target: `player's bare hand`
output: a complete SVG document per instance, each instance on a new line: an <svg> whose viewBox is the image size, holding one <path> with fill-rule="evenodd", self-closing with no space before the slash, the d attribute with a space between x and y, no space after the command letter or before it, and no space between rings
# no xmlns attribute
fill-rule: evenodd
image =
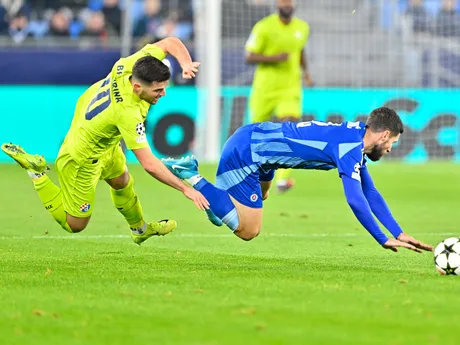
<svg viewBox="0 0 460 345"><path fill-rule="evenodd" d="M419 249L427 251L433 251L433 247L430 245L423 243L412 237L404 233L402 233L396 238L400 241L403 242L408 243Z"/></svg>
<svg viewBox="0 0 460 345"><path fill-rule="evenodd" d="M398 247L406 248L407 249L420 253L422 253L422 251L413 245L408 243L402 242L398 240L394 239L390 239L382 245L383 248L393 250L391 251L398 252Z"/></svg>
<svg viewBox="0 0 460 345"><path fill-rule="evenodd" d="M309 73L307 72L305 72L304 75L304 81L306 86L311 87L314 85L314 84Z"/></svg>
<svg viewBox="0 0 460 345"><path fill-rule="evenodd" d="M210 205L206 198L198 191L190 187L187 187L183 192L185 196L189 199L193 201L198 209L203 210L209 209L209 205Z"/></svg>
<svg viewBox="0 0 460 345"><path fill-rule="evenodd" d="M289 58L289 53L281 53L275 56L276 60L276 61L281 62L287 61Z"/></svg>
<svg viewBox="0 0 460 345"><path fill-rule="evenodd" d="M198 67L200 66L200 62L191 62L190 64L183 66L181 66L183 71L182 74L183 78L186 79L193 79L198 71Z"/></svg>

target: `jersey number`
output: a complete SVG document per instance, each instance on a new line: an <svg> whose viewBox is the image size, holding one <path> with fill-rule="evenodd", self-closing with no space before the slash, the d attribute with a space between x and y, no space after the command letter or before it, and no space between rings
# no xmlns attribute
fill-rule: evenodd
<svg viewBox="0 0 460 345"><path fill-rule="evenodd" d="M85 115L86 120L90 120L92 119L106 109L111 103L110 91L110 87L106 90L98 93L91 101L87 108ZM110 84L110 76L103 81L103 82L98 91L109 84ZM92 106L98 101L106 97L107 97L107 99L103 102L97 106L91 109Z"/></svg>

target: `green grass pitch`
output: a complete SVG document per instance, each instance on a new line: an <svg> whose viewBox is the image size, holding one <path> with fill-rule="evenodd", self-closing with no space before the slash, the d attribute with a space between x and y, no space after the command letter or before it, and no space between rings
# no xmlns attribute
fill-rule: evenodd
<svg viewBox="0 0 460 345"><path fill-rule="evenodd" d="M113 206L105 183L100 183L91 223L83 233L72 235L65 233L42 207L25 172L15 165L0 165L1 234L0 238L0 344L58 344L192 344L201 345L246 344L402 344L458 344L460 340L456 328L460 303L460 277L441 276L435 270L431 253L418 254L405 250L395 253L382 249L359 224L346 203L337 172L296 171L297 186L291 193L280 196L273 193L265 205L263 232L252 242L243 242L231 234L226 227L216 228L179 193L161 185L136 166L130 167L148 221L169 217L178 220L179 228L167 237L149 239L141 248L131 242L125 221ZM460 234L460 165L445 163L409 165L389 162L370 166L374 180L405 231L419 239L435 245L444 238ZM203 165L204 176L212 177L215 167Z"/></svg>

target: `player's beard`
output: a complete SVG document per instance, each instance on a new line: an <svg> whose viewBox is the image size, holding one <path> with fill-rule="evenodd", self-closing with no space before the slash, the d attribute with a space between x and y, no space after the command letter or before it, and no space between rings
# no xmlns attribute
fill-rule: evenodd
<svg viewBox="0 0 460 345"><path fill-rule="evenodd" d="M382 145L376 145L372 150L371 152L366 154L366 155L370 160L375 162L376 161L380 160L384 155L384 151L381 146Z"/></svg>
<svg viewBox="0 0 460 345"><path fill-rule="evenodd" d="M288 19L287 20L292 18L294 12L294 8L292 7L280 7L282 8L278 8L279 15L284 19Z"/></svg>

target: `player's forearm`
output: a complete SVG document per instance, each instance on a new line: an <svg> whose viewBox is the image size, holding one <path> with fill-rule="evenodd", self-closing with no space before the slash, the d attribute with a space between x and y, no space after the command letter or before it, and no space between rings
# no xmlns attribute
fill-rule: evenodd
<svg viewBox="0 0 460 345"><path fill-rule="evenodd" d="M308 73L308 65L307 58L303 50L301 54L300 64L301 68L304 73Z"/></svg>
<svg viewBox="0 0 460 345"><path fill-rule="evenodd" d="M261 54L251 53L247 53L246 56L246 62L249 63L253 64L258 63L277 63L281 61L279 55L271 56Z"/></svg>
<svg viewBox="0 0 460 345"><path fill-rule="evenodd" d="M166 53L175 57L181 66L191 65L192 61L192 60L188 50L181 40L177 38L173 37L169 37L164 40L166 42L165 47L165 51Z"/></svg>
<svg viewBox="0 0 460 345"><path fill-rule="evenodd" d="M388 206L380 192L376 189L371 177L367 169L363 169L361 173L362 185L363 191L373 213L378 219L390 232L396 239L403 231L402 229L393 216Z"/></svg>
<svg viewBox="0 0 460 345"><path fill-rule="evenodd" d="M153 177L159 181L169 186L178 190L179 191L184 192L186 185L178 178L168 170L160 160L154 157L150 163L143 168Z"/></svg>
<svg viewBox="0 0 460 345"><path fill-rule="evenodd" d="M366 195L367 200L368 199L371 209L374 214L378 219L390 232L396 239L403 231L399 224L393 216L388 206L383 198L379 192L376 192L372 196Z"/></svg>
<svg viewBox="0 0 460 345"><path fill-rule="evenodd" d="M348 203L355 215L362 225L374 238L378 243L382 245L388 241L388 237L383 233L372 215L370 207L362 191L361 186L359 182L347 176L343 175L342 180L346 197Z"/></svg>

